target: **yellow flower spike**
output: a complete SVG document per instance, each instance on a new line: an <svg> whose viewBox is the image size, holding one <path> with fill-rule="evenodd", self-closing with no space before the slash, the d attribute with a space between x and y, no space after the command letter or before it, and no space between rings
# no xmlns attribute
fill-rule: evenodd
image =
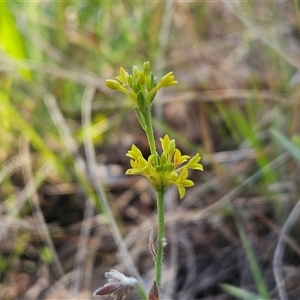
<svg viewBox="0 0 300 300"><path fill-rule="evenodd" d="M194 155L190 160L190 156L181 154L180 150L175 148L176 146L174 138L171 140L167 134L164 137L160 139L163 151L159 158L159 164L154 166L154 156L153 154L149 156L148 161L144 158L139 148L133 145L126 155L131 158L130 164L132 168L127 170L126 174L133 175L142 175L149 179L151 184L155 190L166 189L170 187L174 183L177 187L179 192L180 198L183 198L185 194L185 189L194 185L193 181L187 178L189 169L199 170L203 170L203 166L199 162L201 158L199 154ZM185 165L179 166L185 163Z"/></svg>

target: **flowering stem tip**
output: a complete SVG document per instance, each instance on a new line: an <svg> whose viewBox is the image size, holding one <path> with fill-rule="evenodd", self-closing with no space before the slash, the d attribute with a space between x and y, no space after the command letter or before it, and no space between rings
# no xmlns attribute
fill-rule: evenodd
<svg viewBox="0 0 300 300"><path fill-rule="evenodd" d="M198 153L191 157L182 153L176 146L175 140L166 135L159 139L162 149L160 155L157 153L152 123L151 114L151 107L157 92L162 88L171 86L178 83L175 79L173 72L169 72L158 81L153 75L150 63L146 61L141 69L134 65L131 74L121 68L118 76L114 79L110 79L106 80L106 84L110 89L119 91L123 93L132 100L133 106L138 120L146 135L151 153L148 158L144 158L142 152L136 145L132 145L131 149L127 152L126 156L130 158L130 163L131 167L125 173L129 175L141 175L147 178L155 191L157 196L157 215L158 219L157 250L155 251L151 238L150 248L155 264L155 281L148 298L143 288L135 278L128 277L112 269L104 275L108 278L108 283L96 291L93 295L113 295L115 300L124 300L128 293L130 287L136 287L140 295L143 300L158 300L162 274L163 249L165 245L164 228L164 196L167 189L172 185L176 185L181 199L185 196L186 188L193 186L194 182L188 178L190 170L197 170L202 171L204 167L200 163L201 158Z"/></svg>

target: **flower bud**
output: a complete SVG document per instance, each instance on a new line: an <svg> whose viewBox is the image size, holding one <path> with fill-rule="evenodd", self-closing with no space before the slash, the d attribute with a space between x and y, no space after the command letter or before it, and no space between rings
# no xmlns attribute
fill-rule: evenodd
<svg viewBox="0 0 300 300"><path fill-rule="evenodd" d="M174 76L172 71L170 72L164 76L162 78L162 80L161 78L159 85L160 83L161 87L165 87L173 85L178 83L178 82L174 80Z"/></svg>
<svg viewBox="0 0 300 300"><path fill-rule="evenodd" d="M117 80L113 80L109 79L107 80L106 81L106 86L113 90L119 90L121 87L121 85Z"/></svg>
<svg viewBox="0 0 300 300"><path fill-rule="evenodd" d="M120 71L120 76L117 76L116 79L125 85L128 85L128 79L129 75L121 66Z"/></svg>
<svg viewBox="0 0 300 300"><path fill-rule="evenodd" d="M149 61L148 61L144 63L143 66L143 70L144 74L145 74L149 75L151 72L151 66Z"/></svg>
<svg viewBox="0 0 300 300"><path fill-rule="evenodd" d="M134 65L133 68L132 73L134 78L137 78L138 76L139 71L138 67Z"/></svg>
<svg viewBox="0 0 300 300"><path fill-rule="evenodd" d="M140 86L144 86L145 84L145 77L143 72L141 71L139 71L137 80Z"/></svg>

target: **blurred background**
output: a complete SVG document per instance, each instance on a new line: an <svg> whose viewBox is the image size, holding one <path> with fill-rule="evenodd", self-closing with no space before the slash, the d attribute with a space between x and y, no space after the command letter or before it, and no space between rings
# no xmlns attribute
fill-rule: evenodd
<svg viewBox="0 0 300 300"><path fill-rule="evenodd" d="M300 110L300 6L299 0L281 1L98 1L0 1L0 285L0 299L91 299L94 291L106 282L104 273L112 268L133 276L140 276L149 291L155 268L147 245L151 228L156 229L155 196L147 181L139 176L124 176L130 161L125 155L134 142L147 158L149 154L147 140L136 119L131 103L124 95L107 89L104 80L116 78L121 66L130 73L133 65L142 66L143 62L150 60L154 74L159 78L172 70L179 83L158 93L153 108L155 133L157 138L167 133L184 153L191 155L200 152L205 171L190 174L196 184L188 190L185 198L180 201L176 189L170 188L166 198L166 246L162 299L295 299L299 299L300 261L299 210ZM139 299L133 290L127 299Z"/></svg>

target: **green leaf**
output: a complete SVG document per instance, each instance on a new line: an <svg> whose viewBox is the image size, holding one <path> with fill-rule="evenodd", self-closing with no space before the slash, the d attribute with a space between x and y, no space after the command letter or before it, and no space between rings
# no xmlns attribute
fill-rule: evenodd
<svg viewBox="0 0 300 300"><path fill-rule="evenodd" d="M222 284L221 286L225 292L226 292L232 295L241 299L254 300L263 300L261 297L255 294L249 292L243 289L227 284Z"/></svg>
<svg viewBox="0 0 300 300"><path fill-rule="evenodd" d="M300 147L292 142L288 139L280 132L276 129L271 129L271 133L277 141L281 143L281 145L289 151L296 159L300 161Z"/></svg>
<svg viewBox="0 0 300 300"><path fill-rule="evenodd" d="M21 35L16 25L15 19L10 11L8 6L7 1L0 1L0 45L3 50L11 57L15 59L23 59L27 58L22 36ZM21 73L25 79L31 79L31 73L27 70L22 69Z"/></svg>

